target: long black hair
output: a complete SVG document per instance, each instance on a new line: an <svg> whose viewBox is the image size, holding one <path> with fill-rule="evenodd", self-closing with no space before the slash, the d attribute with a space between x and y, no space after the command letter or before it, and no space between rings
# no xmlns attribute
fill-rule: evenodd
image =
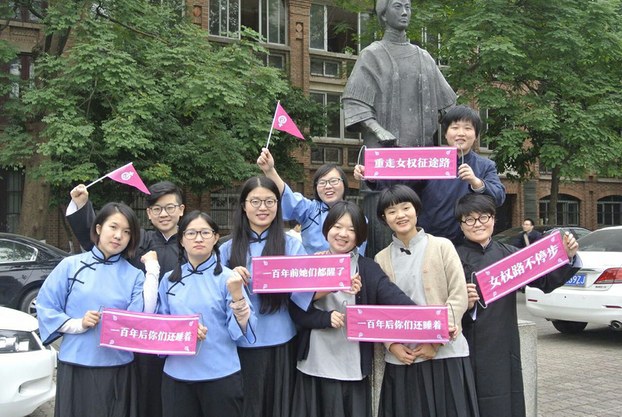
<svg viewBox="0 0 622 417"><path fill-rule="evenodd" d="M180 281L182 277L182 272L181 267L186 262L185 257L185 250L182 244L183 235L189 224L196 219L201 218L207 222L210 227L214 232L215 235L219 233L219 228L216 222L212 219L210 215L204 212L197 210L195 210L190 213L182 217L178 225L177 242L179 249L178 262L168 279L172 282ZM214 270L214 275L219 275L223 271L222 267L218 240L217 239L212 250L216 257L216 266Z"/></svg>
<svg viewBox="0 0 622 417"><path fill-rule="evenodd" d="M285 255L286 241L279 191L277 185L269 178L263 176L249 178L241 188L239 200L233 219L231 251L228 267L232 269L238 266L246 267L249 254L250 241L249 237L253 232L244 208L249 193L256 188L265 188L273 192L277 201L277 210L275 218L267 229L268 233L262 256L280 256ZM259 294L260 304L260 313L265 314L276 312L287 304L289 294Z"/></svg>

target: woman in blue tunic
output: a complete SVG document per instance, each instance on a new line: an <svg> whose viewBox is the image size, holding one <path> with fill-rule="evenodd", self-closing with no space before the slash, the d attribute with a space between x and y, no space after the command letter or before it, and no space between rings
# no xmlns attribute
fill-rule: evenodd
<svg viewBox="0 0 622 417"><path fill-rule="evenodd" d="M331 206L339 201L343 201L348 191L348 180L346 175L340 167L334 164L324 164L316 172L313 178L314 192L314 199L308 199L301 194L293 191L281 178L275 168L275 162L269 150L264 148L257 160L257 164L267 177L274 181L278 187L284 220L295 220L301 224L301 234L304 247L308 254L314 254L328 249L328 244L322 232L322 227Z"/></svg>
<svg viewBox="0 0 622 417"><path fill-rule="evenodd" d="M257 312L256 342L252 345L243 339L238 341L238 352L241 363L244 386L244 417L290 417L292 395L295 372L295 351L294 341L296 330L287 310L290 300L305 310L310 303L313 293L277 294L257 294L253 292L251 258L258 256L307 255L300 241L285 234L278 195L279 191L275 183L267 177L253 177L246 181L242 188L234 219L232 238L222 246L222 260L224 264L238 272L246 281L251 300Z"/></svg>
<svg viewBox="0 0 622 417"><path fill-rule="evenodd" d="M162 386L162 408L164 417L242 417L243 388L239 361L236 350L236 341L244 340L248 343L254 343L255 318L249 300L243 292L243 280L239 275L222 265L218 246L219 230L217 225L208 214L194 210L179 222L178 239L180 250L179 262L174 270L166 274L159 287L159 313L179 315L200 314L203 322L199 327L198 338L203 341L195 356L168 356L165 362Z"/></svg>
<svg viewBox="0 0 622 417"><path fill-rule="evenodd" d="M347 341L343 327L345 323L344 304L393 304L412 305L413 301L394 284L374 261L359 254L357 248L367 237L367 225L362 210L352 202L342 201L333 205L323 226L323 233L329 243L331 254L351 254L352 288L348 291L331 292L314 301L313 305L306 313L292 304L289 308L294 320L301 328L299 339L297 373L292 417L372 417L370 377L373 359L373 343Z"/></svg>
<svg viewBox="0 0 622 417"><path fill-rule="evenodd" d="M99 346L100 334L99 324L102 307L140 312L145 311L152 312L155 308L159 271L155 252L150 252L143 257L147 271L147 281L144 273L130 264L127 259L133 256L140 238L140 227L135 213L123 203L107 203L95 218L91 228L91 239L95 245L90 251L66 258L51 272L42 287L37 300L37 312L42 339L46 345L63 336L59 354L55 408L55 417L106 417L110 416L131 417L136 416L135 381L131 365L133 353Z"/></svg>

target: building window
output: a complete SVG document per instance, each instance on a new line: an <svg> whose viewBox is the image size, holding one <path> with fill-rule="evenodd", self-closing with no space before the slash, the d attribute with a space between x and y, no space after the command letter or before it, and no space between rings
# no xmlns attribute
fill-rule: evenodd
<svg viewBox="0 0 622 417"><path fill-rule="evenodd" d="M327 125L326 125L324 137L331 138L342 138L359 139L359 133L346 132L344 118L340 103L341 95L337 93L321 92L311 92L309 97L324 106L327 118Z"/></svg>
<svg viewBox="0 0 622 417"><path fill-rule="evenodd" d="M239 199L239 193L234 189L227 189L219 192L211 194L211 209L210 214L214 220L221 228L231 230L233 226L233 218Z"/></svg>
<svg viewBox="0 0 622 417"><path fill-rule="evenodd" d="M348 166L353 167L358 164L359 164L359 155L361 156L361 160L360 163L364 162L362 161L363 155L360 155L361 151L362 153L362 148L347 147L347 162Z"/></svg>
<svg viewBox="0 0 622 417"><path fill-rule="evenodd" d="M240 14L240 6L238 0L211 0L209 7L209 32L211 35L235 38L239 38Z"/></svg>
<svg viewBox="0 0 622 417"><path fill-rule="evenodd" d="M597 221L598 227L622 225L622 196L608 196L597 201Z"/></svg>
<svg viewBox="0 0 622 417"><path fill-rule="evenodd" d="M341 148L333 147L317 146L311 150L311 163L321 165L328 163L336 164L337 165L341 165L343 160L342 157L342 152L343 152Z"/></svg>
<svg viewBox="0 0 622 417"><path fill-rule="evenodd" d="M285 70L285 66L286 58L284 54L280 54L271 52L270 53L266 55L266 64L267 66L277 68L281 70Z"/></svg>
<svg viewBox="0 0 622 417"><path fill-rule="evenodd" d="M355 53L358 49L357 43L358 25L358 14L346 11L329 5L311 4L310 29L310 48L331 52L344 53Z"/></svg>
<svg viewBox="0 0 622 417"><path fill-rule="evenodd" d="M241 0L241 24L254 30L259 33L268 43L281 44L286 44L287 12L284 0Z"/></svg>
<svg viewBox="0 0 622 417"><path fill-rule="evenodd" d="M435 62L440 66L445 66L449 63L441 57L441 37L440 33L434 33L429 31L427 27L423 27L421 30L421 40L422 48L429 52L431 56L435 57Z"/></svg>
<svg viewBox="0 0 622 417"><path fill-rule="evenodd" d="M319 76L333 78L339 78L341 75L340 67L341 69L341 63L337 61L320 59L318 58L311 58L311 75L315 76Z"/></svg>
<svg viewBox="0 0 622 417"><path fill-rule="evenodd" d="M259 33L267 43L286 44L287 34L287 11L283 0L211 0L209 8L209 31L210 35L239 39L240 26L245 26Z"/></svg>
<svg viewBox="0 0 622 417"><path fill-rule="evenodd" d="M579 226L579 200L569 195L560 194L558 198L557 209L557 217L555 220L554 224L568 226ZM547 216L547 212L549 205L549 197L547 197L539 200L539 212L540 224L549 224Z"/></svg>
<svg viewBox="0 0 622 417"><path fill-rule="evenodd" d="M16 233L19 227L19 219L21 211L22 196L24 181L24 176L21 171L9 170L0 170L0 194L6 197L0 200L0 231Z"/></svg>

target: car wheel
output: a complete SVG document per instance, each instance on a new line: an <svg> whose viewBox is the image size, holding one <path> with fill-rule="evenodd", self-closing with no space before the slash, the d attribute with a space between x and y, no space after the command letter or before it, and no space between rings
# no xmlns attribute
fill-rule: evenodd
<svg viewBox="0 0 622 417"><path fill-rule="evenodd" d="M40 288L36 288L27 292L22 299L19 305L19 309L24 312L29 314L35 317L37 316L36 311L36 299Z"/></svg>
<svg viewBox="0 0 622 417"><path fill-rule="evenodd" d="M588 323L584 322L565 321L559 320L552 320L552 323L556 330L562 333L569 334L579 333L584 330Z"/></svg>

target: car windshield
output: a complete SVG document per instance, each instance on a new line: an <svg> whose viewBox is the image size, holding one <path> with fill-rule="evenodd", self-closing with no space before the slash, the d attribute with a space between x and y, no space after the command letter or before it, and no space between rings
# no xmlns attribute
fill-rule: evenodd
<svg viewBox="0 0 622 417"><path fill-rule="evenodd" d="M610 230L601 230L595 231L583 237L578 241L580 250L582 251L601 252L622 252L622 229L614 229Z"/></svg>

